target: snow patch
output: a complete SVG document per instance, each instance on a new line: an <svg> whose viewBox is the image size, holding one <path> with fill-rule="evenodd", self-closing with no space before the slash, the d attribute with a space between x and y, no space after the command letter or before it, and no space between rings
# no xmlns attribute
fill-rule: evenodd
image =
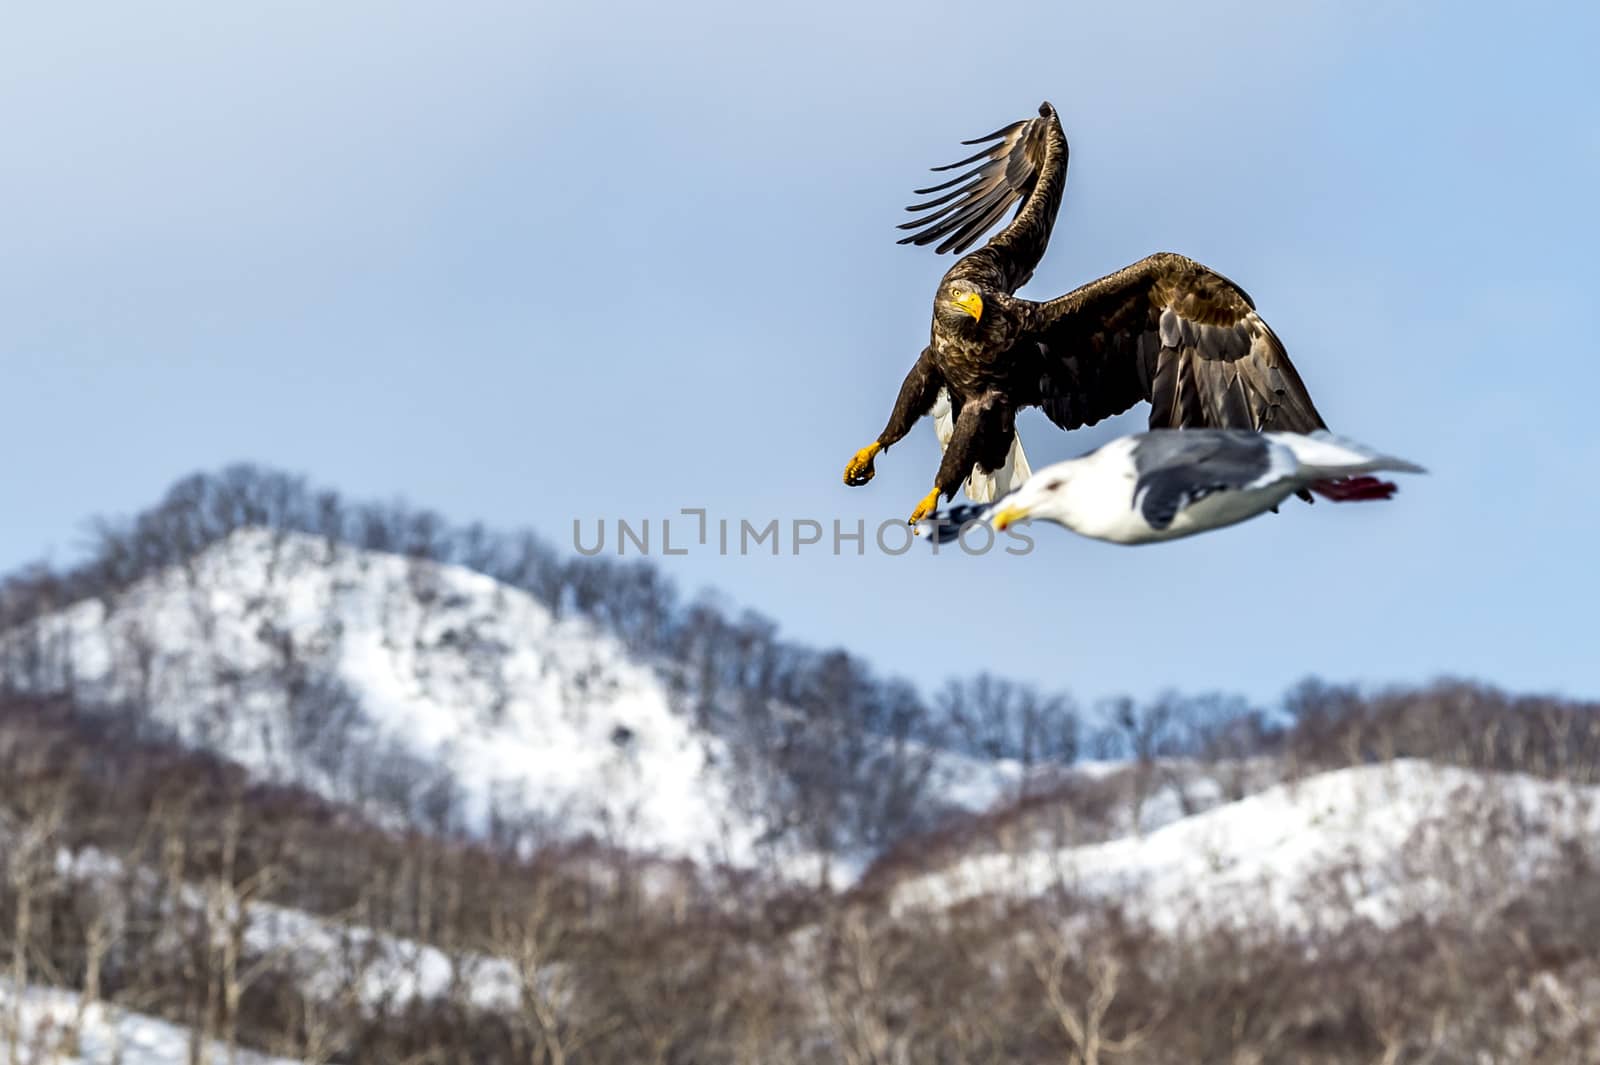
<svg viewBox="0 0 1600 1065"><path fill-rule="evenodd" d="M0 1017L11 1018L20 1003L21 1035L17 1065L107 1065L114 1061L126 1065L171 1065L189 1060L190 1030L165 1021L100 1003L86 1011L80 1028L77 1015L80 998L77 992L33 986L25 987L19 997L11 983L0 979ZM233 1060L239 1065L292 1065L291 1059L276 1058L240 1049ZM205 1061L229 1061L222 1043L212 1042ZM0 1058L10 1058L10 1048L0 1041Z"/></svg>
<svg viewBox="0 0 1600 1065"><path fill-rule="evenodd" d="M1386 927L1454 900L1471 899L1486 916L1529 881L1562 860L1564 844L1600 833L1600 790L1512 774L1490 774L1406 760L1319 774L1176 820L1148 834L1083 845L971 856L941 871L905 881L895 890L896 907L949 906L984 895L1032 897L1058 889L1124 905L1165 931L1177 931L1194 920L1245 923L1273 920L1292 928L1333 927L1360 917Z"/></svg>

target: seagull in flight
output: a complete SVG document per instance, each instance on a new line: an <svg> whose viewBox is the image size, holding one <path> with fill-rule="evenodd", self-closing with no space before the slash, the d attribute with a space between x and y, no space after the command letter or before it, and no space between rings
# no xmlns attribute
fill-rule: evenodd
<svg viewBox="0 0 1600 1065"><path fill-rule="evenodd" d="M1390 499L1397 485L1369 475L1383 471L1423 473L1422 467L1326 432L1298 433L1196 428L1183 430L1157 430L1121 437L1082 457L1057 463L1035 472L1021 487L988 505L955 507L932 518L933 538L942 544L956 539L968 523L981 520L1000 532L1019 520L1050 520L1084 536L1121 544L1139 544L1176 539L1241 522L1275 508L1292 494L1306 490L1340 502Z"/></svg>

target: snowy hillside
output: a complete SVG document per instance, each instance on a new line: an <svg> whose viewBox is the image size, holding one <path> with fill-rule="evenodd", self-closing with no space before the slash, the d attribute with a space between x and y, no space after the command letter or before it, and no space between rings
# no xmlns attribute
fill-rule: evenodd
<svg viewBox="0 0 1600 1065"><path fill-rule="evenodd" d="M79 993L40 987L27 987L19 1000L10 984L0 979L0 1012L20 1018L19 1055L14 1065L167 1065L190 1060L191 1030L128 1010L99 1005L90 1008L79 1018ZM214 1044L206 1060L232 1060L238 1065L289 1065L289 1059L271 1057L240 1049L230 1059L220 1044ZM9 1048L0 1044L0 1061L10 1057Z"/></svg>
<svg viewBox="0 0 1600 1065"><path fill-rule="evenodd" d="M547 822L555 834L591 833L618 845L682 856L746 859L759 828L734 810L722 746L673 710L658 676L585 622L554 619L533 597L462 568L331 546L315 537L244 530L202 552L188 565L149 577L108 603L92 599L37 621L0 650L46 660L43 684L90 702L122 704L171 730L186 743L215 750L268 778L295 781L333 798L374 808L382 803L428 806L453 795L468 827L482 828L491 816ZM399 798L420 779L428 785L421 797Z"/></svg>
<svg viewBox="0 0 1600 1065"><path fill-rule="evenodd" d="M1600 791L1514 774L1490 774L1403 760L1391 764L1330 771L1170 821L1154 831L1084 846L1032 849L967 857L936 873L903 882L894 896L899 907L946 906L981 895L1037 896L1056 887L1119 903L1171 932L1191 922L1276 922L1293 928L1328 927L1361 917L1383 926L1469 900L1489 912L1513 898L1532 877L1549 872L1570 844L1584 844L1600 832Z"/></svg>
<svg viewBox="0 0 1600 1065"><path fill-rule="evenodd" d="M0 1033L19 1015L31 1062L186 1061L184 1024L300 1060L558 1061L574 1046L600 1065L652 1060L1075 1060L1079 1002L1135 1063L1426 1060L1592 1061L1599 1053L1600 895L1593 890L1600 825L1600 709L1452 685L1366 697L1333 687L1296 689L1296 727L1271 731L1250 708L1205 698L1134 705L1093 735L1069 706L980 678L928 701L843 654L783 644L765 623L681 610L649 641L633 629L640 575L594 589L580 566L526 593L469 568L355 547L335 536L259 531L192 537L166 531L110 541L80 574L13 584L0 645L0 912L32 919L0 921L0 957L27 957L20 998L0 990ZM239 789L235 766L179 748L215 750L263 779L292 782L366 813L355 817L292 789ZM81 981L114 1006L87 1014L76 1047L56 1039L77 1022L75 993L36 985ZM753 869L711 871L649 855L732 859ZM537 845L588 833L624 849ZM1083 752L1152 751L1130 760L1078 761ZM1396 751L1392 762L1337 769L1374 751ZM491 846L462 843L461 828L488 834Z"/></svg>

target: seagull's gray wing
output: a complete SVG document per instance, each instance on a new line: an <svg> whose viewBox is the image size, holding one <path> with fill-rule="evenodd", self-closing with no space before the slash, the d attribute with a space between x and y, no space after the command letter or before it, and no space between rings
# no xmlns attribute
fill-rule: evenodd
<svg viewBox="0 0 1600 1065"><path fill-rule="evenodd" d="M1153 529L1166 529L1184 508L1216 492L1259 487L1277 478L1271 442L1261 434L1239 430L1192 429L1152 431L1139 435L1131 454L1136 473L1133 504Z"/></svg>

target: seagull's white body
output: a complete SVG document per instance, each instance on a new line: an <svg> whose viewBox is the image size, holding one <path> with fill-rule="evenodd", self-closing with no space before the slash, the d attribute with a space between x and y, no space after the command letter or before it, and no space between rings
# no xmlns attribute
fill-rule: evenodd
<svg viewBox="0 0 1600 1065"><path fill-rule="evenodd" d="M1019 520L1051 520L1085 536L1122 544L1137 544L1175 539L1241 522L1278 506L1294 493L1308 488L1336 499L1387 499L1395 486L1362 475L1382 470L1421 472L1420 467L1329 434L1255 433L1242 430L1197 429L1149 432L1120 438L1083 457L1058 463L1037 471L1021 488L976 515L999 529Z"/></svg>
<svg viewBox="0 0 1600 1065"><path fill-rule="evenodd" d="M1058 463L1039 471L1041 479L1048 474L1065 481L1064 489L1044 494L1050 498L1030 508L1028 517L1053 521L1088 537L1124 544L1143 543L1174 539L1234 524L1273 508L1295 493L1299 486L1290 476L1299 466L1289 446L1274 441L1269 447L1274 467L1261 484L1212 493L1180 509L1166 528L1154 528L1144 517L1136 502L1139 474L1131 453L1139 440L1133 436L1120 438L1081 458Z"/></svg>

